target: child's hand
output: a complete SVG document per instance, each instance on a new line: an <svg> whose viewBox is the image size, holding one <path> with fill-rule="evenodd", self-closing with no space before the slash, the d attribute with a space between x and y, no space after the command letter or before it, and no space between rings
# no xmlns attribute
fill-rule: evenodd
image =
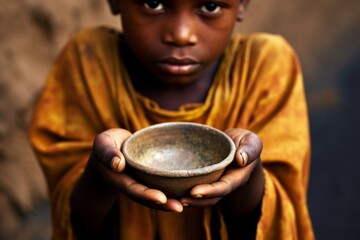
<svg viewBox="0 0 360 240"><path fill-rule="evenodd" d="M136 202L149 207L161 210L181 212L183 209L182 203L177 200L173 199L168 199L163 192L155 189L151 189L140 183L126 173L125 168L125 159L120 150L123 142L132 134L124 129L110 129L96 136L93 146L93 157L90 159L99 171L105 181L114 191L118 191L123 193Z"/></svg>
<svg viewBox="0 0 360 240"><path fill-rule="evenodd" d="M180 199L184 206L198 206L202 207L214 205L226 196L246 185L254 169L260 162L260 156L262 149L262 143L257 135L247 130L236 128L225 131L233 140L237 148L234 160L225 170L222 176L217 182L210 184L203 184L195 186L190 193L192 197Z"/></svg>

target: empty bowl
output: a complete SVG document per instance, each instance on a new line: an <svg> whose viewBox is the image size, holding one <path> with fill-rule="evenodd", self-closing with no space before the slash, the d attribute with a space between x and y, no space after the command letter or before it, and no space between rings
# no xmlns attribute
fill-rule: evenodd
<svg viewBox="0 0 360 240"><path fill-rule="evenodd" d="M184 122L170 122L152 125L136 132L125 141L122 147L122 151L125 157L127 165L130 169L130 173L140 182L149 187L160 190L165 193L168 197L177 198L183 197L188 195L192 187L205 183L211 183L217 181L222 174L224 170L233 160L235 153L235 145L231 138L221 131L217 129L203 124Z"/></svg>

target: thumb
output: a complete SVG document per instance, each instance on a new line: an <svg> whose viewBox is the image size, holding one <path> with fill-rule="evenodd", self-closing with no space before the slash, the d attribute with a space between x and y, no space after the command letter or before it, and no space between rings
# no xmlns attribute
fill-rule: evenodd
<svg viewBox="0 0 360 240"><path fill-rule="evenodd" d="M123 155L120 150L123 142L132 134L126 130L122 129L109 129L97 135L94 140L93 147L93 152L96 159L104 164L114 172L120 172L124 170L125 166L125 159Z"/></svg>
<svg viewBox="0 0 360 240"><path fill-rule="evenodd" d="M231 129L227 131L227 133L233 140L236 146L237 150L236 149L235 159L237 163L241 166L245 166L249 164L260 157L262 150L262 146L263 148L262 142L258 136L254 133L250 131L242 129Z"/></svg>

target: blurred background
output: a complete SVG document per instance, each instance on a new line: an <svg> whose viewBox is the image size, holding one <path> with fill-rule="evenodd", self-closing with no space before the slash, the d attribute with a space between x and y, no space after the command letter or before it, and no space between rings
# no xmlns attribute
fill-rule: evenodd
<svg viewBox="0 0 360 240"><path fill-rule="evenodd" d="M360 181L358 177L360 158L358 154L360 130L360 112L357 107L360 101L360 2L356 0L335 1L331 0L306 1L302 0L283 1L279 0L254 0L250 5L244 22L238 25L237 30L247 33L264 31L283 35L291 44L298 54L302 64L309 108L313 150L308 200L310 212L317 239L357 239L360 234ZM54 59L69 37L81 28L99 25L119 26L117 18L112 17L104 0L69 0L55 1L33 0L0 0L0 239L36 239L40 240L49 239L51 231L46 185L42 174L27 140L27 126L33 105Z"/></svg>

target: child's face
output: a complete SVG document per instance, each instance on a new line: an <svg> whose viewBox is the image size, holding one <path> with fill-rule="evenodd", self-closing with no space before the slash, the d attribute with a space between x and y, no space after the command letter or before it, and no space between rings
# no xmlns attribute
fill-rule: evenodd
<svg viewBox="0 0 360 240"><path fill-rule="evenodd" d="M174 84L187 84L193 82L202 77L209 72L223 52L232 34L239 10L243 9L240 0L217 0L213 1L201 0L114 0L112 3L113 10L117 7L121 13L122 23L125 40L135 55L155 77L164 82Z"/></svg>

